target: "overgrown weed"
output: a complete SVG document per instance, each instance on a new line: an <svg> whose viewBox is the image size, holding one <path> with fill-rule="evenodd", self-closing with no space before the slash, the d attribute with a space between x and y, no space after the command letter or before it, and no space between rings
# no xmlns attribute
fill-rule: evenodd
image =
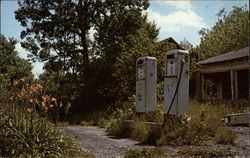
<svg viewBox="0 0 250 158"><path fill-rule="evenodd" d="M177 146L192 145L206 145L207 140L216 140L215 143L225 143L234 144L236 137L230 132L224 128L218 128L223 126L220 122L224 115L231 113L239 112L239 110L234 108L232 104L224 103L219 104L205 103L201 103L195 100L191 100L189 106L189 112L187 115L179 117L172 116L168 116L165 120L164 129L160 124L157 126L152 126L146 123L147 119L147 116L143 115L137 119L129 123L125 121L127 117L127 113L122 110L115 111L116 117L111 117L108 123L107 130L110 135L114 135L124 137L130 137L141 142L160 146L165 145ZM158 113L154 116L160 118L155 118L155 120L162 120L163 116L164 115L160 115L162 109L157 109ZM136 119L135 113L131 112L130 115L132 114ZM163 105L157 105L158 108Z"/></svg>
<svg viewBox="0 0 250 158"><path fill-rule="evenodd" d="M145 142L147 139L149 135L149 133L150 127L142 121L140 120L134 120L136 121L132 122L131 133L131 138L133 138L133 139L138 141Z"/></svg>
<svg viewBox="0 0 250 158"><path fill-rule="evenodd" d="M165 152L164 153L164 148L158 147L154 147L152 148L143 148L133 149L127 150L124 157L127 158L162 158L168 156L164 154Z"/></svg>
<svg viewBox="0 0 250 158"><path fill-rule="evenodd" d="M217 131L215 135L215 142L219 144L228 144L235 145L236 143L236 134L232 131L231 131L228 129L224 127L220 127Z"/></svg>
<svg viewBox="0 0 250 158"><path fill-rule="evenodd" d="M208 158L221 157L234 157L235 155L235 153L231 151L224 149L211 149L201 148L185 147L181 147L180 149L179 147L179 152L187 156L192 157L204 157Z"/></svg>
<svg viewBox="0 0 250 158"><path fill-rule="evenodd" d="M55 128L54 125L45 118L41 118L37 113L30 111L26 111L22 108L17 108L13 109L9 104L2 104L0 108L1 117L0 118L0 143L0 156L9 157L65 157L70 156L75 153L77 153L80 155L84 155L87 157L92 157L92 156L78 148L74 143L72 139L68 137L65 133Z"/></svg>
<svg viewBox="0 0 250 158"><path fill-rule="evenodd" d="M71 138L66 135L63 131L58 130L52 122L58 123L60 111L64 111L66 117L71 103L65 104L60 100L58 100L50 95L46 95L42 94L43 86L38 83L31 82L31 79L25 77L15 81L7 83L10 87L9 91L5 94L0 103L0 148L0 156L7 157L68 157L74 155L85 155L85 157L94 157L76 146Z"/></svg>

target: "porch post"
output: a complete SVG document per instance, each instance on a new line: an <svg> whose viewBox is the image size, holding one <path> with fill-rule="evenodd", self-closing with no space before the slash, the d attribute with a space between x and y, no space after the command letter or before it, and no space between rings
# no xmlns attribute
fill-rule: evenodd
<svg viewBox="0 0 250 158"><path fill-rule="evenodd" d="M235 95L235 101L238 101L238 74L236 69L234 72L234 81Z"/></svg>
<svg viewBox="0 0 250 158"><path fill-rule="evenodd" d="M217 91L218 99L221 100L223 99L223 95L222 82L222 77L220 76L217 87Z"/></svg>
<svg viewBox="0 0 250 158"><path fill-rule="evenodd" d="M201 97L203 101L205 98L204 85L204 75L205 74L201 73Z"/></svg>
<svg viewBox="0 0 250 158"><path fill-rule="evenodd" d="M230 72L230 81L231 85L230 83L231 91L232 102L233 101L235 100L234 95L234 72L232 69Z"/></svg>
<svg viewBox="0 0 250 158"><path fill-rule="evenodd" d="M195 72L195 95L199 98L197 99L201 100L201 76L200 78L201 75L199 71L197 72Z"/></svg>

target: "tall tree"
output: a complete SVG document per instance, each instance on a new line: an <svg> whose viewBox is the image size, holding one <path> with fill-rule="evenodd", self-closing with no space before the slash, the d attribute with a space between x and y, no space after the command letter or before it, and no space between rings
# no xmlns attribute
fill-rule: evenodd
<svg viewBox="0 0 250 158"><path fill-rule="evenodd" d="M16 18L22 26L27 28L21 32L21 38L26 38L26 42L22 45L31 52L33 56L42 61L48 61L47 65L57 63L58 67L51 66L50 68L55 68L65 70L71 70L74 72L79 72L88 66L90 53L89 50L90 45L89 40L89 32L90 28L95 26L97 20L102 12L103 2L100 0L80 0L76 1L72 0L62 1L63 0L49 1L40 0L38 1L23 0L25 1L19 1L19 9L15 12Z"/></svg>
<svg viewBox="0 0 250 158"><path fill-rule="evenodd" d="M4 76L12 81L19 79L23 77L32 76L31 69L32 71L32 65L27 60L23 59L18 56L18 52L15 49L15 45L17 42L17 41L11 38L10 39L6 39L3 35L0 34L0 50L1 48L0 55L0 74L2 77Z"/></svg>
<svg viewBox="0 0 250 158"><path fill-rule="evenodd" d="M77 95L76 99L81 104L95 105L104 101L109 102L113 100L108 94L114 94L109 92L113 91L114 86L118 84L114 84L113 71L116 58L120 56L122 51L121 46L123 42L129 44L129 39L131 35L137 36L139 29L144 28L147 23L146 16L141 13L149 6L148 0L104 0L76 0L36 1L25 0L19 2L19 8L16 12L16 18L26 29L21 33L21 37L27 39L22 45L31 52L34 59L38 59L46 62L45 68L49 71L55 71L62 70L67 74L72 74L70 79L75 81L73 87L77 87ZM151 29L148 33L154 38L158 35L158 30ZM94 40L90 38L90 30L97 30Z"/></svg>
<svg viewBox="0 0 250 158"><path fill-rule="evenodd" d="M31 74L32 67L31 63L30 63L26 60L19 57L18 53L15 49L16 40L12 39L7 39L2 35L0 33L0 84L0 100L2 101L7 94L8 94L11 87L11 83L15 80L17 80L24 77L33 77L32 72Z"/></svg>
<svg viewBox="0 0 250 158"><path fill-rule="evenodd" d="M100 86L98 91L103 94L105 94L106 99L112 102L118 98L122 96L126 98L128 95L119 95L122 90L128 92L125 87L121 88L121 86L125 84L124 80L120 80L123 78L125 79L127 75L133 75L129 80L134 78L134 69L132 74L122 74L118 75L118 71L122 69L117 69L117 65L121 56L125 56L129 53L133 54L138 53L136 56L140 54L146 54L146 52L141 52L135 51L136 52L127 51L133 47L136 47L134 40L139 40L143 43L144 40L146 44L149 41L155 41L158 34L158 30L154 24L148 22L146 14L143 14L143 10L146 10L149 6L148 0L134 0L128 1L120 0L115 3L110 3L113 1L107 1L108 16L101 18L96 28L97 32L95 36L96 53L102 57L103 62L102 69L105 69L100 77L102 82ZM134 68L135 63L129 60L130 67ZM128 66L127 64L122 65L124 68ZM146 38L142 38L142 33L143 35ZM144 46L146 50L146 45L144 45ZM141 49L140 49L140 51L145 51Z"/></svg>
<svg viewBox="0 0 250 158"><path fill-rule="evenodd" d="M237 49L243 48L248 46L249 36L249 11L246 5L241 7L233 7L233 10L228 13L223 9L219 11L218 16L218 20L216 24L210 29L202 29L199 33L201 36L201 43L199 46L199 57L201 60L216 55L223 53L224 53Z"/></svg>
<svg viewBox="0 0 250 158"><path fill-rule="evenodd" d="M194 72L198 70L196 69L198 69L196 64L198 61L198 46L194 47L193 46L189 41L184 38L184 40L180 42L180 45L184 47L185 49L189 51L190 61L190 71L189 76L190 74L190 79L193 79L194 76L193 75Z"/></svg>

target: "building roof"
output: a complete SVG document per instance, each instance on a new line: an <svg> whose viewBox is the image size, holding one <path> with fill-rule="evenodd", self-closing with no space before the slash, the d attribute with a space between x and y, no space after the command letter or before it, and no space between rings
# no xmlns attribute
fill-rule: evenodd
<svg viewBox="0 0 250 158"><path fill-rule="evenodd" d="M163 40L159 41L159 43L167 42L175 44L177 47L177 49L180 49L185 50L185 48L183 47L178 43L171 37L170 37L168 38L167 38Z"/></svg>
<svg viewBox="0 0 250 158"><path fill-rule="evenodd" d="M249 47L245 47L247 48L244 48L236 50L231 51L227 53L222 54L212 57L209 58L205 60L201 61L196 64L200 65L203 65L212 63L216 63L219 62L232 60L241 58L246 57L250 56L249 55Z"/></svg>

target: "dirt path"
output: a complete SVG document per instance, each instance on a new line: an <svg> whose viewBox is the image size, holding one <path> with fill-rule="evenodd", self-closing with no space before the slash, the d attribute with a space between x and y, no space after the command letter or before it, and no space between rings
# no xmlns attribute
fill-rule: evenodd
<svg viewBox="0 0 250 158"><path fill-rule="evenodd" d="M78 126L80 127L74 126L76 127L64 127L60 128L63 129L70 135L76 138L78 144L86 149L90 152L94 154L95 157L100 158L111 158L124 157L121 155L123 155L126 149L135 148L139 148L144 147L146 146L141 146L140 147L139 142L133 140L127 139L116 139L107 135L106 131L105 133L105 128L102 128L90 126Z"/></svg>

